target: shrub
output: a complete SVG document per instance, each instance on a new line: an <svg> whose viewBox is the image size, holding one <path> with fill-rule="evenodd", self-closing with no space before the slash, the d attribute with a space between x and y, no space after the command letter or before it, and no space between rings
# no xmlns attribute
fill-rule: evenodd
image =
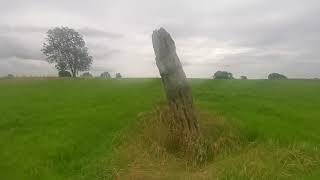
<svg viewBox="0 0 320 180"><path fill-rule="evenodd" d="M272 73L268 75L268 79L273 80L282 79L286 79L288 78L284 75L277 73Z"/></svg>
<svg viewBox="0 0 320 180"><path fill-rule="evenodd" d="M116 78L122 78L122 75L120 73L116 73Z"/></svg>
<svg viewBox="0 0 320 180"><path fill-rule="evenodd" d="M233 77L232 73L225 71L218 71L214 74L213 78L216 79L233 79Z"/></svg>
<svg viewBox="0 0 320 180"><path fill-rule="evenodd" d="M109 72L104 72L102 73L101 73L100 77L105 78L111 78L111 76Z"/></svg>
<svg viewBox="0 0 320 180"><path fill-rule="evenodd" d="M71 73L69 71L61 70L63 71L59 71L58 75L60 76L58 77L72 77Z"/></svg>
<svg viewBox="0 0 320 180"><path fill-rule="evenodd" d="M241 76L240 79L245 80L249 79L246 77L248 76Z"/></svg>
<svg viewBox="0 0 320 180"><path fill-rule="evenodd" d="M93 77L93 76L90 72L86 72L82 74L81 77Z"/></svg>
<svg viewBox="0 0 320 180"><path fill-rule="evenodd" d="M7 78L14 78L14 75L13 74L9 74L8 73Z"/></svg>

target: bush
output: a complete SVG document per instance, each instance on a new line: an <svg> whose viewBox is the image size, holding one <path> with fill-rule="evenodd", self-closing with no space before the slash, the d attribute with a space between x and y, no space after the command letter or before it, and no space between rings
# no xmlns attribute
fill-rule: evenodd
<svg viewBox="0 0 320 180"><path fill-rule="evenodd" d="M225 71L218 71L214 74L213 78L216 79L233 79L233 77L232 73Z"/></svg>
<svg viewBox="0 0 320 180"><path fill-rule="evenodd" d="M116 78L122 78L122 75L120 73L116 73Z"/></svg>
<svg viewBox="0 0 320 180"><path fill-rule="evenodd" d="M9 74L8 73L7 78L11 78L9 79L14 78L14 75L13 74Z"/></svg>
<svg viewBox="0 0 320 180"><path fill-rule="evenodd" d="M288 78L284 75L277 73L272 73L268 75L268 79L273 80L286 79Z"/></svg>
<svg viewBox="0 0 320 180"><path fill-rule="evenodd" d="M100 77L105 78L111 78L111 76L109 72L104 72L102 73L101 73Z"/></svg>
<svg viewBox="0 0 320 180"><path fill-rule="evenodd" d="M58 77L72 77L71 73L69 71L65 71L63 70L64 71L59 71L58 75L60 76Z"/></svg>
<svg viewBox="0 0 320 180"><path fill-rule="evenodd" d="M93 77L93 76L90 72L86 72L82 74L81 77Z"/></svg>
<svg viewBox="0 0 320 180"><path fill-rule="evenodd" d="M245 80L249 79L246 77L248 76L241 76L240 79Z"/></svg>

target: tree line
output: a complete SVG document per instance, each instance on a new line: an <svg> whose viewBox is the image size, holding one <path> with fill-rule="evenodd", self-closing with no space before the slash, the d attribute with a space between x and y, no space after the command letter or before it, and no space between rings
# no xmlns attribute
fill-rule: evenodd
<svg viewBox="0 0 320 180"><path fill-rule="evenodd" d="M233 74L229 72L225 71L218 71L214 73L213 78L214 79L236 79L233 76ZM285 75L278 73L272 73L268 75L268 79L273 80L288 79ZM248 80L247 76L240 76L240 79L246 80L247 78Z"/></svg>
<svg viewBox="0 0 320 180"><path fill-rule="evenodd" d="M69 71L65 71L65 70L63 71L59 71L58 75L60 76L58 77L72 77L72 75ZM102 73L101 73L99 77L104 78L112 78L111 74L108 72L104 72ZM85 72L81 74L80 77L88 78L93 77L95 77L89 72ZM117 78L122 78L122 77L121 73L116 73L114 77Z"/></svg>
<svg viewBox="0 0 320 180"><path fill-rule="evenodd" d="M47 62L55 64L55 66L59 73L57 74L61 77L76 77L81 72L89 70L91 66L93 61L93 57L89 55L88 49L82 35L78 32L73 29L66 27L55 27L57 28L51 29L47 32L46 40L41 51L46 57ZM234 79L233 74L229 72L225 71L217 71L213 76L214 79ZM268 79L288 79L285 75L277 73L272 73L268 75ZM111 78L110 72L103 72L99 77L107 78ZM91 73L86 72L82 74L81 73L81 77L93 77ZM123 76L119 73L116 73L115 77L120 78ZM248 79L247 76L241 76L240 79Z"/></svg>

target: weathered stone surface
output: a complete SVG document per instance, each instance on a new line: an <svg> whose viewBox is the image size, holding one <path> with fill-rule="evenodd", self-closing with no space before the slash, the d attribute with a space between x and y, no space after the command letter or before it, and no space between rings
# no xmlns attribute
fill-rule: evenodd
<svg viewBox="0 0 320 180"><path fill-rule="evenodd" d="M183 129L195 132L198 131L198 122L196 117L194 108L192 95L190 86L188 82L180 61L178 56L177 56L175 43L168 32L165 29L161 28L153 32L152 38L153 46L156 57L156 63L160 73L166 94L168 100L171 108L173 109L177 122Z"/></svg>

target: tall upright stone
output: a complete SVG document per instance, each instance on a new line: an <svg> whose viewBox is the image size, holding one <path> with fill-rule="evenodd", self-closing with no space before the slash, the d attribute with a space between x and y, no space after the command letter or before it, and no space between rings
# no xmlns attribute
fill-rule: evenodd
<svg viewBox="0 0 320 180"><path fill-rule="evenodd" d="M161 28L153 32L152 37L153 46L156 58L156 63L160 73L168 101L171 109L173 110L175 122L178 125L184 130L191 132L198 132L198 123L193 103L193 99L190 86L188 82L184 71L183 70L182 65L176 52L176 48L175 43L168 32L165 29Z"/></svg>

